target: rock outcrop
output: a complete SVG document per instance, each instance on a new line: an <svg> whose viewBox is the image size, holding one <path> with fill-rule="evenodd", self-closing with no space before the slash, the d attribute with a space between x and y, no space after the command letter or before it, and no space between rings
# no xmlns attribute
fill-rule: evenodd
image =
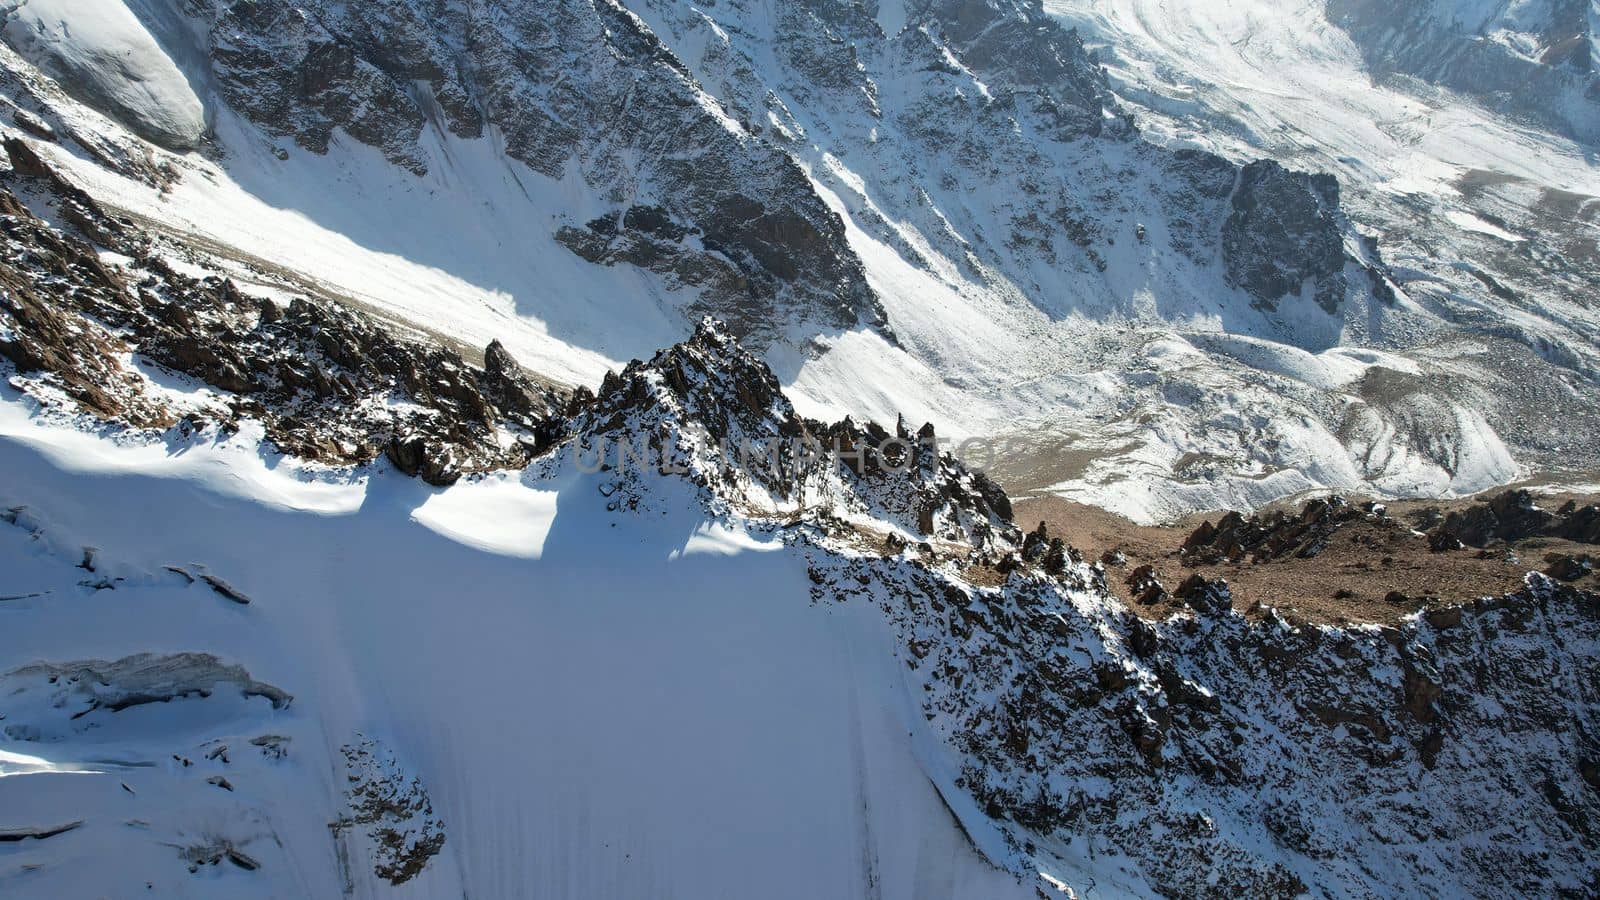
<svg viewBox="0 0 1600 900"><path fill-rule="evenodd" d="M208 37L211 71L229 103L257 126L314 152L326 152L336 131L381 151L389 161L419 174L430 168L421 133L432 121L458 138L476 138L495 127L508 156L553 179L574 168L599 198L639 201L585 227L561 226L557 239L592 263L632 263L667 276L667 285L700 291L689 315L716 314L742 335L771 340L781 322L801 322L816 330L880 323L883 317L860 262L844 241L843 224L815 192L792 157L727 118L703 92L690 71L633 12L616 3L478 1L444 11L422 0L382 0L370 3L205 0L191 5Z"/></svg>
<svg viewBox="0 0 1600 900"><path fill-rule="evenodd" d="M1326 548L1333 535L1348 523L1361 520L1382 523L1396 529L1403 527L1399 522L1388 518L1381 506L1369 503L1358 507L1337 496L1309 501L1299 511L1277 510L1248 516L1232 511L1215 523L1207 520L1186 539L1180 551L1186 566L1211 565L1224 561L1239 562L1245 561L1264 562L1287 557L1313 558Z"/></svg>
<svg viewBox="0 0 1600 900"><path fill-rule="evenodd" d="M142 427L166 427L185 418L190 429L216 422L231 428L241 416L260 419L280 451L335 465L370 462L384 452L402 469L437 484L451 483L460 473L521 464L538 442L537 433L563 399L522 373L502 347L491 347L484 370L475 369L450 350L398 338L357 312L305 298L284 305L243 294L225 277L192 278L175 270L152 248L147 234L106 214L18 141L6 143L12 161L11 188L42 195L83 237L70 237L39 218L8 189L0 188L0 280L8 289L0 300L0 354L25 375L37 375L94 415ZM140 374L119 360L129 350L167 369L193 378L218 392L214 405L181 411L159 397ZM84 238L132 258L132 267L112 270Z"/></svg>
<svg viewBox="0 0 1600 900"><path fill-rule="evenodd" d="M444 849L447 831L420 779L408 773L392 750L383 741L360 735L356 741L340 748L346 765L348 814L331 825L337 841L357 841L375 875L395 886L411 881Z"/></svg>
<svg viewBox="0 0 1600 900"><path fill-rule="evenodd" d="M1347 286L1342 275L1346 261L1341 230L1336 218L1339 202L1338 182L1331 176L1291 172L1274 161L1260 161L1244 167L1232 198L1233 211L1223 227L1222 246L1230 280L1248 292L1258 303L1271 308L1286 295L1299 294L1309 286L1318 304L1332 314L1343 300Z"/></svg>
<svg viewBox="0 0 1600 900"><path fill-rule="evenodd" d="M1436 534L1452 537L1469 546L1480 548L1512 543L1534 537L1555 537L1586 544L1600 544L1600 506L1570 503L1553 512L1541 507L1534 494L1523 488L1497 494L1464 510L1452 511L1437 528Z"/></svg>
<svg viewBox="0 0 1600 900"><path fill-rule="evenodd" d="M850 532L852 519L892 524L909 534L975 545L981 551L1002 552L1022 537L1010 522L1011 505L998 485L938 450L931 425L913 434L902 423L892 432L877 424L845 420L829 424L797 415L768 366L737 343L722 324L706 319L688 340L607 376L592 400L581 400L568 408L567 437L543 466L593 463L611 474L611 506L632 506L643 500L641 485L648 475L663 471L681 474L703 488L712 509L822 523L827 528Z"/></svg>

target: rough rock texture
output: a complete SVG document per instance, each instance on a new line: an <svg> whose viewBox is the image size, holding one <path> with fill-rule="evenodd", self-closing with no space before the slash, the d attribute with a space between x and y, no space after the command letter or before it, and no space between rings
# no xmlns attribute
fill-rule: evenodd
<svg viewBox="0 0 1600 900"><path fill-rule="evenodd" d="M1100 595L1092 568L1074 567L1057 579L1030 569L990 589L957 583L903 560L830 560L813 566L819 599L873 598L900 627L913 677L922 681L925 714L957 753L960 789L971 793L1021 857L1041 859L1066 847L1121 859L1135 892L1178 897L1295 896L1337 885L1355 895L1528 892L1583 897L1600 883L1594 850L1600 841L1600 798L1584 775L1599 747L1587 723L1597 700L1596 640L1600 637L1600 598L1530 574L1526 590L1466 607L1436 610L1399 628L1296 626L1273 614L1255 625L1228 609L1224 585L1185 585L1196 611L1155 625L1087 598Z"/></svg>
<svg viewBox="0 0 1600 900"><path fill-rule="evenodd" d="M1025 0L1002 0L992 3L976 3L965 0L925 0L907 3L909 18L937 25L944 42L967 67L981 74L986 84L1017 97L1025 96L1045 116L1055 139L1099 135L1107 129L1106 112L1114 107L1104 72L1091 60L1076 32L1065 30L1045 14L1041 5ZM864 5L845 3L815 3L818 8L863 10ZM1128 121L1118 117L1112 130L1126 134Z"/></svg>
<svg viewBox="0 0 1600 900"><path fill-rule="evenodd" d="M1306 274L1305 248L1317 247L1316 274L1341 272L1346 260L1341 237L1351 229L1338 210L1337 193L1314 187L1310 175L1286 175L1251 200L1253 214L1230 226L1236 239L1254 242L1255 256L1225 252L1224 223L1235 213L1230 201L1242 167L1210 153L1158 148L1140 139L1131 115L1111 96L1105 74L1080 41L1034 1L906 3L902 26L885 28L878 5L845 0L781 3L773 28L742 2L717 8L715 21L664 2L642 2L636 9L679 52L708 92L741 121L769 122L768 137L808 161L814 177L849 206L856 224L908 260L936 272L951 262L974 284L1013 287L1054 316L1061 307L1042 279L1046 272L1065 274L1087 287L1079 306L1117 305L1120 296L1096 296L1096 281L1128 253L1119 242L1165 242L1201 267L1220 265L1235 283L1260 289L1259 303L1271 310L1283 294L1267 292L1290 280L1297 291ZM1347 286L1356 293L1388 289L1376 254L1357 254L1371 275ZM759 89L768 56L785 64L777 99ZM1299 242L1269 246L1283 222L1298 228ZM1330 276L1321 297L1330 307L1346 299Z"/></svg>
<svg viewBox="0 0 1600 900"><path fill-rule="evenodd" d="M1312 278L1319 303L1335 310L1349 292L1386 291L1386 277L1369 252L1353 256L1372 276L1344 286L1341 236L1350 231L1329 191L1309 176L1277 171L1257 185L1249 167L1240 196L1229 202L1242 167L1216 156L1162 149L1142 140L1082 41L1031 0L982 3L918 0L903 6L904 27L886 32L878 5L854 0L787 0L767 8L740 1L703 9L660 1L350 0L189 0L183 6L192 54L219 98L267 134L322 153L337 139L372 146L397 166L419 173L451 162L438 140L489 138L502 153L553 179L577 175L589 195L583 219L555 222L555 239L591 263L643 267L680 297L689 322L709 313L756 343L887 322L834 204L842 203L852 222L915 266L935 271L954 263L970 290L1019 291L1054 316L1063 302L1049 286L1064 275L1101 280L1125 240L1165 242L1199 266L1221 265L1227 277L1267 310ZM1095 313L1126 301L1107 281L1079 301Z"/></svg>
<svg viewBox="0 0 1600 900"><path fill-rule="evenodd" d="M436 813L422 781L408 774L391 749L383 741L359 735L357 741L340 748L346 762L348 816L331 825L337 839L344 840L350 831L358 835L375 874L393 885L401 885L417 876L442 849L446 840L445 824Z"/></svg>
<svg viewBox="0 0 1600 900"><path fill-rule="evenodd" d="M596 400L572 419L575 434L553 458L603 436L645 435L663 439L669 465L698 487L710 510L803 525L791 532L809 557L814 600L877 603L896 626L927 717L960 777L940 788L964 792L1007 841L995 862L1025 872L1082 841L1126 862L1146 892L1174 896L1292 896L1336 883L1362 894L1492 892L1502 888L1579 896L1596 885L1599 799L1583 773L1600 748L1586 723L1599 700L1600 597L1531 574L1520 592L1411 617L1400 627L1298 625L1269 610L1256 622L1235 611L1225 582L1191 577L1175 590L1188 610L1161 623L1142 622L1108 596L1104 573L1041 528L1024 536L951 460L933 477L893 476L890 438L910 436L908 429L824 427L794 419L771 377L710 324L690 340L605 381ZM863 437L864 473L784 458L770 471L714 446L796 430ZM1270 553L1303 552L1346 516L1383 518L1382 510L1323 501L1269 526L1256 546ZM917 546L893 533L881 543L862 539L867 519L910 532L917 506L904 503L929 487L955 496L935 518L935 536ZM652 498L621 471L605 492L616 509L646 509Z"/></svg>
<svg viewBox="0 0 1600 900"><path fill-rule="evenodd" d="M1336 220L1339 197L1338 182L1331 176L1290 172L1274 161L1261 161L1245 166L1232 199L1233 212L1223 228L1223 251L1231 281L1246 290L1259 303L1271 307L1284 295L1301 293L1309 281L1317 303L1332 314L1344 298L1346 286L1342 275L1345 263L1341 231Z"/></svg>
<svg viewBox="0 0 1600 900"><path fill-rule="evenodd" d="M548 468L576 464L614 472L610 495L613 508L632 507L641 501L639 476L647 471L678 472L706 490L715 511L776 515L792 522L813 521L848 532L852 518L891 523L911 535L949 540L991 551L1017 535L1009 522L1011 507L1003 492L982 474L967 471L948 454L938 453L931 425L913 434L901 422L894 433L874 423L858 424L848 419L830 425L797 415L768 366L737 343L722 325L708 319L684 342L607 376L593 400L581 399L569 409L569 434L559 452L541 461Z"/></svg>
<svg viewBox="0 0 1600 900"><path fill-rule="evenodd" d="M702 288L700 303L690 314L716 313L742 334L771 338L777 323L792 319L823 329L882 321L859 261L845 244L842 223L812 190L802 170L787 154L732 122L705 97L689 71L632 12L615 3L571 0L526 3L480 0L446 7L421 0L380 0L368 3L198 0L191 7L209 33L211 67L230 104L269 133L289 136L306 149L325 152L336 129L383 152L391 162L421 173L429 164L418 138L434 118L458 138L479 137L488 124L499 129L507 155L554 179L574 167L597 195L618 204L618 219L631 201L683 225L670 231L646 228L648 247L608 247L614 236L604 225L563 226L558 237L582 257L601 263L630 262L671 276L667 285Z"/></svg>
<svg viewBox="0 0 1600 900"><path fill-rule="evenodd" d="M1600 506L1568 504L1554 512L1542 508L1533 494L1526 490L1505 491L1463 511L1452 511L1439 526L1436 533L1453 537L1467 545L1481 548L1537 536L1558 537L1580 543L1600 544Z"/></svg>
<svg viewBox="0 0 1600 900"><path fill-rule="evenodd" d="M1354 521L1379 522L1396 529L1404 527L1399 522L1388 518L1381 507L1370 503L1357 508L1341 497L1310 500L1297 512L1278 510L1247 517L1235 511L1227 514L1214 524L1207 520L1187 538L1181 548L1181 555L1186 565L1211 565L1225 560L1239 562L1247 558L1255 562L1265 562L1286 557L1311 558L1319 554L1342 526Z"/></svg>
<svg viewBox="0 0 1600 900"><path fill-rule="evenodd" d="M424 115L396 75L423 76L421 72L386 73L357 53L354 47L322 25L322 14L278 0L217 5L210 52L219 85L231 105L272 134L289 135L307 149L325 153L336 126L363 143L380 148L390 161L420 173L427 168L415 146L424 124Z"/></svg>
<svg viewBox="0 0 1600 900"><path fill-rule="evenodd" d="M359 315L300 301L285 309L244 296L220 279L197 281L170 272L126 223L78 210L133 263L97 273L95 253L31 215L16 191L56 210L74 209L71 191L17 153L5 200L5 275L96 343L55 340L5 307L6 348L28 348L51 365L13 377L43 398L52 384L87 379L89 360L126 373L125 352L159 360L223 391L228 415L261 417L278 443L325 460L363 461L385 446L397 465L442 483L468 467L529 464L527 479L588 465L614 512L645 511L663 500L661 473L681 474L711 515L749 518L785 535L807 559L816 602L874 602L890 620L941 760L929 770L960 774L936 783L972 833L1001 836L981 851L1019 876L1093 854L1116 859L1140 892L1180 896L1285 896L1333 883L1370 895L1517 892L1581 896L1597 882L1594 712L1599 598L1533 575L1520 593L1411 618L1402 628L1297 626L1271 613L1253 623L1235 611L1225 583L1187 578L1173 593L1187 610L1160 624L1139 620L1109 594L1105 573L1042 528L1024 536L999 488L931 447L932 428L815 422L797 415L772 372L716 324L566 400L541 394L501 348L490 346L480 373L444 351L399 340ZM378 876L402 884L439 853L445 833L423 786L384 748L362 741L348 747L350 815L335 824L339 837L359 841ZM1307 518L1228 526L1259 552L1302 552L1349 509L1328 502ZM166 402L133 373L128 388L105 395L118 410ZM324 451L301 434L365 436L362 452ZM362 409L364 398L399 396L411 411L387 419ZM490 436L524 427L535 426L514 449Z"/></svg>
<svg viewBox="0 0 1600 900"><path fill-rule="evenodd" d="M402 469L437 484L450 483L464 471L515 465L528 458L538 430L560 400L523 374L502 348L490 349L487 368L476 371L452 351L403 340L351 310L297 298L286 307L241 293L224 277L197 279L178 273L151 249L148 236L108 215L47 167L19 141L7 141L13 165L11 188L37 196L85 236L134 259L133 267L112 270L85 241L64 234L38 218L9 190L0 188L0 285L0 353L22 374L42 376L42 385L61 391L92 414L138 426L165 426L185 417L192 428L219 418L227 428L242 415L261 419L279 450L306 458L337 464L368 462L385 452ZM128 351L208 385L220 393L212 409L178 411L120 358Z"/></svg>

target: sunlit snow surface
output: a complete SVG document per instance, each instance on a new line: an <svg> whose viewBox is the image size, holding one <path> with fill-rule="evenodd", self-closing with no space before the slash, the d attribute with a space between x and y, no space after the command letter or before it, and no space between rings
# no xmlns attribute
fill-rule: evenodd
<svg viewBox="0 0 1600 900"><path fill-rule="evenodd" d="M54 76L109 104L122 119L144 135L169 146L189 148L197 144L206 128L205 108L186 77L136 14L120 0L0 0L0 18L5 19L5 39Z"/></svg>
<svg viewBox="0 0 1600 900"><path fill-rule="evenodd" d="M507 474L436 490L386 470L358 478L329 478L259 452L253 438L132 447L30 416L21 399L6 391L0 404L0 510L18 509L18 525L0 525L0 674L40 661L115 660L135 653L207 652L294 696L286 710L230 691L70 719L73 709L5 702L0 714L0 831L83 824L53 837L0 843L0 895L11 897L149 896L338 896L348 886L356 896L937 898L1030 896L976 853L933 787L952 783L899 665L886 622L872 605L813 606L804 560L772 536L706 518L685 485L665 478L651 488L664 513L609 514L592 475L528 485ZM415 881L391 889L356 852L342 862L328 825L342 815L340 746L360 735L381 739L426 787L448 837L442 852ZM225 840L260 866L252 872L226 861L190 872L183 853ZM165 567L218 577L252 601L243 606ZM289 738L280 760L250 742L267 734ZM93 572L76 565L94 547ZM207 757L221 742L229 759Z"/></svg>
<svg viewBox="0 0 1600 900"><path fill-rule="evenodd" d="M1374 83L1350 37L1327 20L1320 0L1045 0L1045 8L1082 32L1088 42L1099 47L1120 95L1141 107L1144 125L1156 134L1226 150L1246 148L1336 172L1348 183L1405 193L1454 192L1452 182L1462 168L1482 168L1588 194L1600 194L1600 175L1588 150L1567 140L1517 126L1467 103L1431 103ZM1458 17L1472 19L1470 10L1458 9Z"/></svg>

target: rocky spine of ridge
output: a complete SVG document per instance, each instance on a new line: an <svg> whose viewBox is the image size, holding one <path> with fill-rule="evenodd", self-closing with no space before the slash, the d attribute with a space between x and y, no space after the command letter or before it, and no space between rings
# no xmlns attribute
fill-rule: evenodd
<svg viewBox="0 0 1600 900"><path fill-rule="evenodd" d="M330 465L360 465L384 455L401 471L436 485L449 485L466 473L519 467L556 449L600 443L620 475L640 475L618 465L623 448L646 450L626 438L648 435L660 459L672 458L715 501L794 518L813 513L889 516L911 533L987 545L1009 528L1010 505L1001 489L934 448L932 428L892 435L874 423L825 424L797 416L768 366L739 345L723 325L706 319L689 340L608 376L597 391L564 396L532 379L499 342L490 343L480 370L449 349L402 339L358 312L301 298L283 306L242 293L225 277L192 278L174 271L137 227L109 215L17 138L4 145L13 165L0 194L0 284L0 354L26 379L19 384L46 401L57 392L91 415L138 428L236 428L245 417L261 420L269 440L287 454ZM213 405L201 410L176 408L136 367L141 358L213 388ZM39 217L12 190L31 197L79 234L69 236ZM126 268L106 265L91 240L134 261Z"/></svg>
<svg viewBox="0 0 1600 900"><path fill-rule="evenodd" d="M1183 611L1163 622L1144 622L1109 596L1105 572L1041 528L1025 535L1003 520L1001 504L951 461L903 483L887 470L908 430L814 423L795 416L769 371L710 322L687 341L606 379L596 398L577 408L563 452L595 452L598 438L645 434L661 439L667 467L706 489L722 513L758 518L782 511L803 520L794 540L809 560L815 601L876 603L898 630L905 662L956 779L939 785L954 809L977 810L968 833L1001 835L981 850L1021 874L1035 870L1080 842L1125 859L1152 890L1170 896L1291 896L1337 880L1376 894L1416 889L1491 893L1509 871L1535 886L1580 895L1600 881L1592 851L1600 834L1595 768L1600 742L1586 727L1597 702L1600 597L1532 574L1519 592L1419 614L1399 626L1324 627L1289 620L1269 609L1255 622L1234 609L1226 584L1196 577L1178 588ZM803 459L780 457L770 471L740 462L727 446L797 433L860 436L870 449L864 468L808 468ZM953 495L927 542L855 540L850 504L798 502L836 490L853 494L862 518L905 528L915 507L887 502L893 491L914 499L934 485ZM1279 554L1304 550L1349 516L1383 516L1383 511L1329 501L1271 529L1258 545ZM617 510L649 503L646 478L608 469L604 492ZM1493 820L1488 845L1461 853L1493 809L1512 811Z"/></svg>
<svg viewBox="0 0 1600 900"><path fill-rule="evenodd" d="M39 396L57 390L90 414L141 428L234 429L241 418L260 419L270 440L284 453L333 465L362 464L386 454L399 468L435 484L448 484L466 472L520 465L537 449L541 427L562 399L527 376L498 344L489 347L485 369L475 369L450 350L396 337L357 312L300 298L285 306L241 293L226 277L193 278L176 271L156 252L148 234L106 212L52 169L23 141L12 138L4 144L12 165L0 191L0 351ZM124 359L128 353L202 382L216 392L210 406L180 409ZM63 233L36 214L18 195L29 196L82 237ZM106 265L91 242L133 260L126 268Z"/></svg>
<svg viewBox="0 0 1600 900"><path fill-rule="evenodd" d="M706 318L688 340L607 375L594 398L581 397L568 413L567 427L571 436L549 466L590 459L612 475L612 506L638 504L646 477L659 471L680 473L705 490L717 510L792 523L821 524L830 531L849 531L851 519L890 524L912 537L951 542L999 555L1021 540L1005 493L982 473L969 471L948 454L939 451L931 423L913 434L902 421L893 432L873 422L859 424L850 419L830 424L798 416L767 365L740 345L722 324Z"/></svg>
<svg viewBox="0 0 1600 900"><path fill-rule="evenodd" d="M1053 857L1117 859L1132 890L1176 897L1298 896L1333 882L1363 894L1536 892L1576 898L1600 886L1594 851L1600 838L1600 742L1589 725L1597 703L1600 597L1532 574L1523 590L1413 617L1400 626L1327 627L1289 621L1272 610L1255 623L1232 609L1224 583L1185 584L1188 609L1159 623L1142 620L1108 597L1101 568L1074 561L1056 576L1029 565L986 587L905 552L852 558L816 553L812 570L819 602L877 602L899 630L909 675L959 777L940 788L972 797L980 813L967 830L998 829L1006 850L991 855L1019 871L1050 867Z"/></svg>

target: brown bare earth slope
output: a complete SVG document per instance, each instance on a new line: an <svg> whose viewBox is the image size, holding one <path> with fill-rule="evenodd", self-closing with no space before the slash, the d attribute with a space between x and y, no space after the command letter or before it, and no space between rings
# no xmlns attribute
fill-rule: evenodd
<svg viewBox="0 0 1600 900"><path fill-rule="evenodd" d="M1196 515L1166 526L1140 526L1112 513L1057 498L1033 498L1017 503L1016 521L1027 529L1042 521L1052 537L1060 537L1090 560L1102 559L1108 585L1143 617L1160 620L1183 608L1183 585L1193 576L1227 581L1236 608L1257 614L1269 607L1322 624L1393 623L1420 609L1460 604L1518 589L1530 572L1540 572L1581 587L1600 590L1600 505L1600 496L1508 491L1469 500L1380 502L1340 498L1274 506L1248 517L1223 512Z"/></svg>

